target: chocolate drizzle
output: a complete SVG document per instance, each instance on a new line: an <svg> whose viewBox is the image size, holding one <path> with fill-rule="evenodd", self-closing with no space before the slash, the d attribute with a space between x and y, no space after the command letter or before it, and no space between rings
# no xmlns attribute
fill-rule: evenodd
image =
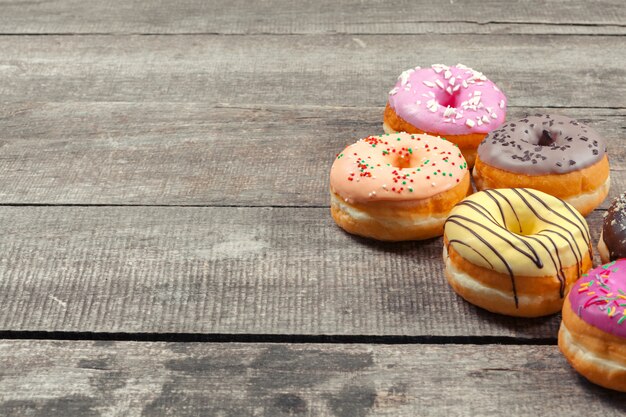
<svg viewBox="0 0 626 417"><path fill-rule="evenodd" d="M512 123L506 124L500 128L491 132L478 147L478 157L486 164L509 171L528 175L561 174L572 172L592 165L600 161L606 155L606 142L599 134L589 127L575 120L559 115L546 115L536 114Z"/></svg>
<svg viewBox="0 0 626 417"><path fill-rule="evenodd" d="M535 190L523 189L510 189L500 190L495 189L482 191L498 207L499 217L493 216L496 212L470 199L465 200L458 204L446 221L446 227L448 223L457 225L483 244L490 253L482 253L481 248L457 238L448 240L447 247L458 244L470 248L493 268L493 264L489 259L490 255L495 256L508 272L516 308L520 308L511 258L507 259L502 249L498 249L502 244L513 249L532 262L539 270L544 267L542 257L549 257L560 283L559 296L563 299L566 287L566 280L563 263L556 239L565 241L577 264L578 276L582 275L583 254L576 240L582 238L591 253L590 236L584 219L564 202L556 198L562 205L555 203L547 204ZM532 235L523 235L522 224L519 211L520 204L528 209L535 218L550 226L536 232ZM507 203L518 224L508 225L503 203ZM457 212L459 207L465 207L479 216L475 220ZM575 221L560 212L568 212Z"/></svg>
<svg viewBox="0 0 626 417"><path fill-rule="evenodd" d="M614 200L609 208L603 223L602 233L602 237L609 252L610 261L626 257L626 192Z"/></svg>

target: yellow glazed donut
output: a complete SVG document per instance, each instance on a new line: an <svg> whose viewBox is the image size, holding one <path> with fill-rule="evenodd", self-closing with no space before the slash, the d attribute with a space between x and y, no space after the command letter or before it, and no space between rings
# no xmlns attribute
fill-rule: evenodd
<svg viewBox="0 0 626 417"><path fill-rule="evenodd" d="M437 137L421 134L396 133L364 138L349 146L336 157L330 172L331 215L338 225L350 233L379 240L394 241L424 239L442 235L443 224L451 208L465 197L471 189L470 176L465 160L456 145Z"/></svg>
<svg viewBox="0 0 626 417"><path fill-rule="evenodd" d="M536 317L557 313L561 308L564 296L572 284L592 266L592 255L588 227L586 221L572 206L557 198L536 190L526 189L494 189L476 193L462 201L451 211L444 228L444 248L445 274L449 283L458 294L469 302L492 312L521 317Z"/></svg>

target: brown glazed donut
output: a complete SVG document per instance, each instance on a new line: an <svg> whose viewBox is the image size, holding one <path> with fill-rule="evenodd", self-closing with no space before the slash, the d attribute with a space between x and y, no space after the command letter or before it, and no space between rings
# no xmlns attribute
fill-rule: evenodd
<svg viewBox="0 0 626 417"><path fill-rule="evenodd" d="M473 175L478 190L498 188L532 188L565 200L585 216L595 209L605 198L610 188L609 164L606 152L607 148L605 140L591 128L575 120L559 115L536 114L514 122L509 123L490 133L483 142L479 145Z"/></svg>
<svg viewBox="0 0 626 417"><path fill-rule="evenodd" d="M626 193L624 193L614 200L608 210L604 219L603 226L598 246L598 250L603 263L605 263L616 260L620 258L626 258Z"/></svg>

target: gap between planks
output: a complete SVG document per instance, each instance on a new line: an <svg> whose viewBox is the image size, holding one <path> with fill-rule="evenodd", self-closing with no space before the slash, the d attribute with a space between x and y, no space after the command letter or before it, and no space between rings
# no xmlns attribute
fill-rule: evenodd
<svg viewBox="0 0 626 417"><path fill-rule="evenodd" d="M194 333L125 333L53 331L0 331L0 340L40 340L140 342L207 343L253 343L257 344L272 343L307 344L357 344L380 345L480 345L557 345L557 337L541 337L526 339L508 336L423 336L389 335L382 336L370 335L337 335L259 334L228 334L214 333L210 334Z"/></svg>

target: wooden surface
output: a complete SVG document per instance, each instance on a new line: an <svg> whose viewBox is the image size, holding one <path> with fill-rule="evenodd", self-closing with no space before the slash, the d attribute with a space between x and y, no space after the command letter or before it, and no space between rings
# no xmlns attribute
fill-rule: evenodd
<svg viewBox="0 0 626 417"><path fill-rule="evenodd" d="M0 112L9 115L1 122L8 126L0 132L0 165L0 199L6 203L24 204L94 204L274 206L320 207L329 205L328 174L335 154L358 138L380 131L383 108L345 108L274 106L255 108L218 108L202 103L151 103L15 103L0 105ZM620 144L626 130L626 109L540 109L531 110L558 112L590 122L610 140L613 197L626 188L626 149ZM513 108L510 112L512 118L525 116L529 108Z"/></svg>
<svg viewBox="0 0 626 417"><path fill-rule="evenodd" d="M530 320L499 317L465 303L448 288L442 275L441 239L386 245L349 236L335 226L328 212L328 170L335 154L357 138L380 131L386 93L402 70L417 65L464 62L486 73L509 96L509 119L538 111L566 114L591 124L609 140L613 197L626 189L626 37L626 12L622 1L376 1L156 1L0 0L0 415L288 416L475 416L624 415L626 396L593 386L574 373L555 347L559 316ZM596 243L607 201L587 218Z"/></svg>
<svg viewBox="0 0 626 417"><path fill-rule="evenodd" d="M468 337L506 337L527 340L555 340L560 318L556 316L534 320L510 318L487 313L461 300L447 285L443 274L441 237L423 242L380 244L353 237L336 228L326 208L68 207L32 207L25 211L23 206L0 208L0 263L6 271L0 285L0 329L15 331L51 331L80 332L261 334L296 335L360 335ZM602 214L596 211L588 218L596 241Z"/></svg>
<svg viewBox="0 0 626 417"><path fill-rule="evenodd" d="M626 405L621 395L598 388L579 377L569 368L555 346L395 345L243 344L149 343L124 342L0 341L0 414L4 416L21 416L28 410L34 415L73 415L90 416L122 414L128 416L154 415L177 416L315 416L319 415L361 417L373 415L407 417L439 414L449 416L503 416L503 410L516 417L541 415L547 409L566 415L580 415L580 405L585 404L585 416L619 416L626 412Z"/></svg>

